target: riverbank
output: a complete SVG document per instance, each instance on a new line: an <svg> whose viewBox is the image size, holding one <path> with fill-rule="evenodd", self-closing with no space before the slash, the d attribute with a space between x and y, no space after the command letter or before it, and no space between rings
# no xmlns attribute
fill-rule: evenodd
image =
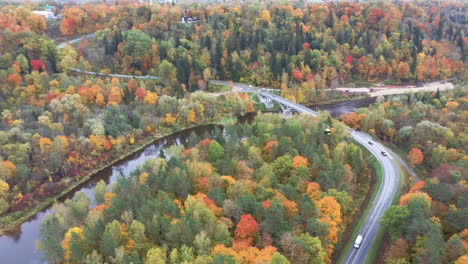
<svg viewBox="0 0 468 264"><path fill-rule="evenodd" d="M0 218L0 223L4 223L0 228L0 237L19 226L60 199L64 197L77 188L88 181L101 172L133 155L142 151L149 146L156 143L156 142L185 131L191 130L209 125L225 125L234 120L235 119L223 117L215 121L202 123L165 134L157 134L151 135L143 139L128 152L96 168L88 173L77 181L73 181L62 191L55 195L45 199L35 206L26 208L24 210L12 213L18 215L16 218L12 219L12 215L7 215Z"/></svg>

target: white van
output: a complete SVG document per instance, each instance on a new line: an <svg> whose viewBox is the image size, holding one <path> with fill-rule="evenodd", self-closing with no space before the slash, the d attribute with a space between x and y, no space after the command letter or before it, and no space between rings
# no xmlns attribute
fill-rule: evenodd
<svg viewBox="0 0 468 264"><path fill-rule="evenodd" d="M363 237L362 235L358 235L354 243L354 248L358 249L360 246L362 242L363 238Z"/></svg>

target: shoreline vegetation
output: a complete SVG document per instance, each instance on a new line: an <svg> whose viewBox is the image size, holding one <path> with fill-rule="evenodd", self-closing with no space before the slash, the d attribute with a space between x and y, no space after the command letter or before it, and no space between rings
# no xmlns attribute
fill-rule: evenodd
<svg viewBox="0 0 468 264"><path fill-rule="evenodd" d="M24 223L58 200L71 193L76 188L90 180L96 175L130 156L143 150L147 147L170 136L190 130L210 125L223 125L227 123L224 118L220 118L219 120L198 124L194 126L188 127L162 135L158 133L142 140L140 144L128 152L108 162L104 165L99 166L78 180L73 182L63 190L57 194L42 201L38 204L34 206L28 207L23 210L15 212L17 214L21 214L20 217L8 222L0 228L0 237L8 234L8 232L13 230L20 225ZM6 215L0 218L0 222L7 221L11 214L10 215Z"/></svg>
<svg viewBox="0 0 468 264"><path fill-rule="evenodd" d="M225 124L225 117L221 117L216 121L206 122L185 128L163 135L157 134L148 139L144 138L142 144L131 150L104 164L99 166L85 175L80 177L78 181L73 181L73 179L66 183L66 185L64 189L58 193L44 199L38 204L26 207L22 210L13 212L0 217L0 236L7 234L14 229L27 221L59 199L65 196L82 184L88 181L100 172L112 166L122 160L140 151L159 140L177 133L187 130L208 125ZM348 101L360 100L367 97L354 96L349 98L335 98L328 100L311 104L307 107L323 105ZM271 109L264 109L260 107L259 111L266 112L270 112L279 111L278 106ZM64 180L61 182L69 181L69 179ZM215 90L220 90L218 86ZM211 87L214 84L210 84ZM20 215L17 217L14 215Z"/></svg>

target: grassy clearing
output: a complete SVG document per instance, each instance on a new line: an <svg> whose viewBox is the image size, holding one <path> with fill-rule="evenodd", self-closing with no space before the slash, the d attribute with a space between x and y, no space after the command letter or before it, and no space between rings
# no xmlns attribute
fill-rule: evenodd
<svg viewBox="0 0 468 264"><path fill-rule="evenodd" d="M368 204L363 212L362 212L358 222L355 226L352 234L345 245L338 259L337 263L342 263L348 251L347 249L351 248L355 238L358 234L369 212L381 186L383 178L383 172L379 162L374 157L371 159L373 165L375 169L377 180L376 178L376 183L374 186L373 192Z"/></svg>
<svg viewBox="0 0 468 264"><path fill-rule="evenodd" d="M220 84L209 82L208 81L208 85L207 90L210 92L227 92L231 90L231 86L227 85Z"/></svg>

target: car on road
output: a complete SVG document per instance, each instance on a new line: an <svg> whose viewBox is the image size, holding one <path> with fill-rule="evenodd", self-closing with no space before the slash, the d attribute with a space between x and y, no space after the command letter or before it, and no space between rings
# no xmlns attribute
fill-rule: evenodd
<svg viewBox="0 0 468 264"><path fill-rule="evenodd" d="M359 248L362 242L363 238L363 236L362 235L358 235L354 243L354 246L353 247L357 249Z"/></svg>
<svg viewBox="0 0 468 264"><path fill-rule="evenodd" d="M373 145L373 142L369 141L368 143L369 145Z"/></svg>
<svg viewBox="0 0 468 264"><path fill-rule="evenodd" d="M381 153L383 156L387 156L387 153L385 151L381 151Z"/></svg>

